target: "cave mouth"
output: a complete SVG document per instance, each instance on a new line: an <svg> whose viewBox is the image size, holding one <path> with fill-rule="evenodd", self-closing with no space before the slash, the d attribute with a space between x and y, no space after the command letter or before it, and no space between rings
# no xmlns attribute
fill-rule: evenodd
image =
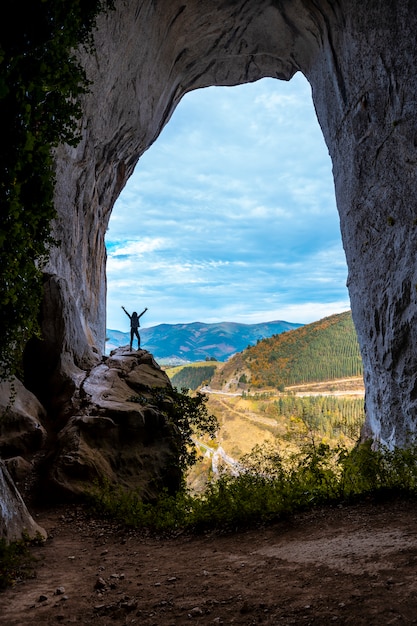
<svg viewBox="0 0 417 626"><path fill-rule="evenodd" d="M283 319L294 322L307 323L349 308L349 299L345 284L347 272L334 193L330 158L315 114L308 81L298 72L289 83L270 78L234 87L209 87L186 94L158 139L142 157L114 206L106 237L107 259L107 329L128 330L121 304L131 311L149 309L143 324L231 321L253 323Z"/></svg>

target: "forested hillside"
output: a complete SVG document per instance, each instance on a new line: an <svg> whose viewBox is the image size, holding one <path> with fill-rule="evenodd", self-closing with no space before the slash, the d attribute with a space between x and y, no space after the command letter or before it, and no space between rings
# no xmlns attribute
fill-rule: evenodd
<svg viewBox="0 0 417 626"><path fill-rule="evenodd" d="M223 387L227 381L233 380L236 382L245 383L253 389L269 387L278 389L297 384L359 376L363 374L362 363L357 338L350 311L331 316L305 326L263 340L232 358L222 369L213 381L214 386Z"/></svg>
<svg viewBox="0 0 417 626"><path fill-rule="evenodd" d="M212 364L210 365L192 366L188 366L177 368L179 370L171 378L172 385L178 388L186 387L189 389L194 391L204 383L208 383L212 377L216 369L216 365Z"/></svg>

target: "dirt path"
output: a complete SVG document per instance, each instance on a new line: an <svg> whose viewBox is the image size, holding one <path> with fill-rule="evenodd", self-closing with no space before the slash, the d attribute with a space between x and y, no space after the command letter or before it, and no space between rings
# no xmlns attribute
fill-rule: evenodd
<svg viewBox="0 0 417 626"><path fill-rule="evenodd" d="M289 386L286 387L286 392L292 391L298 397L322 395L339 396L343 397L352 396L364 397L364 385L362 377L351 377L349 378L345 378L319 382L315 383L301 384Z"/></svg>
<svg viewBox="0 0 417 626"><path fill-rule="evenodd" d="M399 502L383 505L370 504L324 510L299 515L268 528L233 534L157 539L125 531L121 528L86 519L81 510L43 512L37 519L51 533L46 546L34 549L38 560L36 577L0 594L0 625L11 626L73 624L158 626L228 624L247 626L261 624L340 624L385 626L391 624L412 624L417 622L417 503Z"/></svg>

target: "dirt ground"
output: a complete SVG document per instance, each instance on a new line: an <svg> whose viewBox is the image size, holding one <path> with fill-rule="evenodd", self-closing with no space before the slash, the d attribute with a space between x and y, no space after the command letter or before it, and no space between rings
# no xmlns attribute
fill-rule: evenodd
<svg viewBox="0 0 417 626"><path fill-rule="evenodd" d="M227 624L247 626L258 624L338 624L367 625L412 624L417 622L417 502L398 501L384 504L370 503L326 509L300 514L265 528L230 534L182 535L172 538L153 537L87 518L81 509L75 508L40 512L36 520L50 532L45 546L35 548L36 576L0 593L0 625L12 626L72 624L157 626Z"/></svg>

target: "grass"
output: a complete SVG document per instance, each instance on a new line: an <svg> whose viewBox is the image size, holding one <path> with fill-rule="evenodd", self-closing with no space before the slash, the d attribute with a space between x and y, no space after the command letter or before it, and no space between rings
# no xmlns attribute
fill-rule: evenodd
<svg viewBox="0 0 417 626"><path fill-rule="evenodd" d="M242 461L245 469L237 477L224 473L210 483L202 494L192 494L184 488L174 496L163 492L155 503L144 503L137 492L116 488L108 483L97 485L92 489L87 505L90 512L96 517L112 519L131 527L169 534L181 532L230 531L268 524L301 510L308 510L318 506L353 503L363 499L394 499L399 496L413 498L417 496L417 443L405 449L373 449L369 441L349 450L343 445L333 446L312 442L303 446L301 450L289 453L284 457L279 449L267 444L255 447ZM26 577L33 575L33 558L29 549L30 541L24 540L10 544L0 539L0 590Z"/></svg>
<svg viewBox="0 0 417 626"><path fill-rule="evenodd" d="M238 397L219 396L214 394L209 396L208 406L210 411L217 417L220 426L217 435L217 439L230 455L239 457L249 454L255 443L262 443L267 442L272 444L275 438L274 434L272 433L273 427L269 430L262 428L262 424L250 418L255 412L249 401Z"/></svg>
<svg viewBox="0 0 417 626"><path fill-rule="evenodd" d="M19 541L8 543L4 538L0 539L0 590L4 589L26 578L34 576L34 558L29 547L38 541L32 541L25 537Z"/></svg>
<svg viewBox="0 0 417 626"><path fill-rule="evenodd" d="M94 514L112 518L136 528L146 528L159 532L217 530L233 530L272 522L297 511L309 509L319 505L351 502L369 496L386 498L400 495L414 497L417 492L417 446L391 451L383 449L377 451L371 450L371 443L367 442L350 451L343 447L332 448L324 444L304 446L303 450L284 459L277 450L267 447L258 447L244 459L246 470L236 477L225 473L209 484L204 493L195 495L184 490L173 497L163 493L157 503L150 504L142 502L135 492L124 492L107 484L96 488L91 495L90 508Z"/></svg>

